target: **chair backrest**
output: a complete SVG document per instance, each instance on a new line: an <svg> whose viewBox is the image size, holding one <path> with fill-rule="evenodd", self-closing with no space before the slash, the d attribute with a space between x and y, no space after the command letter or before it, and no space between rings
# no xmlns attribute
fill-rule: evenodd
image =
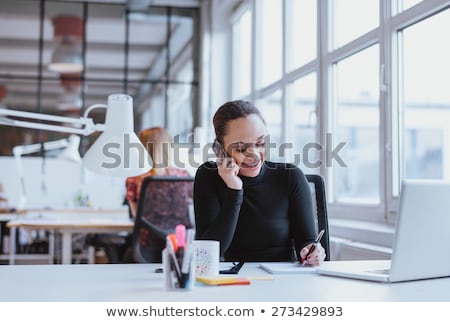
<svg viewBox="0 0 450 322"><path fill-rule="evenodd" d="M324 234L321 240L321 244L326 252L326 256L325 260L328 261L330 260L330 256L329 233L328 224L327 209L325 184L323 178L319 175L311 174L306 175L307 180L310 184L312 196L313 201L313 209L316 217L316 221L317 225L319 231L323 229L325 230Z"/></svg>
<svg viewBox="0 0 450 322"><path fill-rule="evenodd" d="M161 251L165 247L167 234L174 231L176 224L183 224L188 228L194 227L193 220L192 207L193 177L155 176L149 176L143 180L138 204L133 233L133 252L134 260L139 263L161 262Z"/></svg>

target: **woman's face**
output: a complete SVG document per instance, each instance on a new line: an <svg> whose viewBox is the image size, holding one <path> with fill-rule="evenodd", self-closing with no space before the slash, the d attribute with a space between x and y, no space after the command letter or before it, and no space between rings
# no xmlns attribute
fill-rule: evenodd
<svg viewBox="0 0 450 322"><path fill-rule="evenodd" d="M223 138L224 147L228 155L232 156L239 167L239 174L248 177L254 177L259 174L265 158L265 139L267 132L265 125L259 116L254 114L251 114L246 117L236 119L228 122L227 127L227 134Z"/></svg>

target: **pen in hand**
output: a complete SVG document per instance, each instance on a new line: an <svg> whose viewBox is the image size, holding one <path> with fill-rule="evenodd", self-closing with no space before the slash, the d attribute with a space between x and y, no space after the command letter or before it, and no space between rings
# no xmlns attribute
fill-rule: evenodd
<svg viewBox="0 0 450 322"><path fill-rule="evenodd" d="M308 256L311 255L314 250L315 250L316 246L320 241L324 233L324 229L322 229L319 233L314 242L310 248L308 252L304 258L302 264L303 267L306 263Z"/></svg>

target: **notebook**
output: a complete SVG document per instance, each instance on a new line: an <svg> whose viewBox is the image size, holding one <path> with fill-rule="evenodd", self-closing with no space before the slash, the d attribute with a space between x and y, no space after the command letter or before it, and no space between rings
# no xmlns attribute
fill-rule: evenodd
<svg viewBox="0 0 450 322"><path fill-rule="evenodd" d="M324 262L316 269L319 274L386 282L397 282L450 276L450 252L447 251L450 244L450 182L423 180L404 180L402 184L391 261L344 261Z"/></svg>

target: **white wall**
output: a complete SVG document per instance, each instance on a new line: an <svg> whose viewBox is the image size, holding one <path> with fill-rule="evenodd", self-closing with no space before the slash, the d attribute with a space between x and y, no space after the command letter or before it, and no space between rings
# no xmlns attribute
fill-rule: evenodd
<svg viewBox="0 0 450 322"><path fill-rule="evenodd" d="M70 208L75 206L77 196L82 191L89 196L91 206L95 208L110 209L120 208L124 199L125 191L125 178L116 178L97 175L86 170L83 174L81 163L73 163L55 158L46 158L45 163L45 167L43 168L43 158L39 157L23 157L23 170L25 182L27 201L26 208ZM17 207L19 203L20 191L20 182L15 161L13 157L0 157L0 181L3 185L5 193L8 199L9 207ZM45 193L42 187L43 183L47 189ZM43 177L43 169L45 173Z"/></svg>

